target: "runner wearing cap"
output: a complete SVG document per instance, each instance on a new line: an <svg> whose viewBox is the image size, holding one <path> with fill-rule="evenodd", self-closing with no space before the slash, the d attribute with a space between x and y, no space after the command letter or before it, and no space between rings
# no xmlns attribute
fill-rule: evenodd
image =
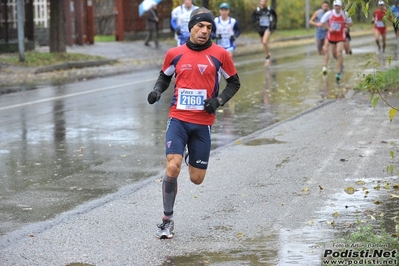
<svg viewBox="0 0 399 266"><path fill-rule="evenodd" d="M229 16L230 10L230 5L227 3L222 3L219 7L220 16L215 18L215 23L214 36L216 39L216 43L226 49L232 57L234 51L236 47L235 43L235 39L239 36L241 32L240 28L236 19Z"/></svg>
<svg viewBox="0 0 399 266"><path fill-rule="evenodd" d="M386 13L385 5L384 1L378 1L378 7L374 12L372 20L372 23L374 23L374 34L376 43L378 47L377 54L382 53L380 52L385 53L386 41L386 27L385 23L383 19ZM381 48L379 38L380 40L380 36L382 40L382 50Z"/></svg>
<svg viewBox="0 0 399 266"><path fill-rule="evenodd" d="M335 0L333 4L333 9L326 12L323 16L320 21L327 30L327 38L329 43L332 48L333 57L337 59L337 71L336 78L337 82L339 82L343 73L343 55L344 45L346 38L346 29L352 25L352 21L350 17L348 17L347 13L342 10L343 5L341 0ZM328 51L325 56L325 67L328 63Z"/></svg>
<svg viewBox="0 0 399 266"><path fill-rule="evenodd" d="M236 93L240 87L240 81L233 61L230 55L226 50L212 42L210 38L214 25L214 15L207 8L201 7L192 11L188 25L190 35L185 44L168 50L165 56L163 65L153 89L148 95L147 100L149 104L153 104L160 100L162 93L169 88L170 82L174 78L174 90L170 106L165 139L166 167L162 183L163 214L162 223L158 225L156 236L161 239L168 239L174 237L174 222L173 217L175 200L178 190L177 180L182 168L183 155L186 145L188 149L189 159L188 171L191 182L199 186L203 182L208 166L211 147L211 128L215 120L217 108L227 103ZM224 89L220 91L220 79L222 75L227 81Z"/></svg>

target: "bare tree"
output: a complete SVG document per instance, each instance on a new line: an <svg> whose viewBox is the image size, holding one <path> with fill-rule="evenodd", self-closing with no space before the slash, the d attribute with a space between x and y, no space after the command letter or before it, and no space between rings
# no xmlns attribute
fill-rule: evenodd
<svg viewBox="0 0 399 266"><path fill-rule="evenodd" d="M65 30L64 27L65 21L63 8L64 6L64 0L50 0L50 53L66 52Z"/></svg>
<svg viewBox="0 0 399 266"><path fill-rule="evenodd" d="M202 6L209 9L209 0L202 0Z"/></svg>
<svg viewBox="0 0 399 266"><path fill-rule="evenodd" d="M275 10L277 6L277 2L276 4L277 1L276 0L272 0L271 3L271 7Z"/></svg>

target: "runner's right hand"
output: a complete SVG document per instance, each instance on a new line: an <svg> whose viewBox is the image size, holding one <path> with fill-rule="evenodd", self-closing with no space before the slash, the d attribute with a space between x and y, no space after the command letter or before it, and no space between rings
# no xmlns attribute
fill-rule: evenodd
<svg viewBox="0 0 399 266"><path fill-rule="evenodd" d="M153 104L158 101L160 100L161 96L161 92L155 89L156 90L151 91L148 95L148 96L147 100L149 104Z"/></svg>
<svg viewBox="0 0 399 266"><path fill-rule="evenodd" d="M177 27L175 31L178 36L180 36L182 34L180 28L181 27Z"/></svg>

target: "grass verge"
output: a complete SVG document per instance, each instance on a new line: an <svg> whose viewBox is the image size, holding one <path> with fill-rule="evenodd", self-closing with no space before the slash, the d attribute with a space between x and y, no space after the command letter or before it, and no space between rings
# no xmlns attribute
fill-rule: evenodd
<svg viewBox="0 0 399 266"><path fill-rule="evenodd" d="M95 35L94 40L94 42L114 42L115 40L115 36L113 35Z"/></svg>
<svg viewBox="0 0 399 266"><path fill-rule="evenodd" d="M370 84L376 86L376 88L373 88L381 91L392 92L397 92L399 89L399 66L394 68L383 71L379 71L374 75L375 74L364 75L365 79L360 83L359 84L356 89L360 90L364 90L364 89L369 87Z"/></svg>
<svg viewBox="0 0 399 266"><path fill-rule="evenodd" d="M34 51L30 51L25 53L25 62L19 62L19 54L16 53L0 55L0 63L5 64L9 64L17 66L35 67L39 67L59 64L67 62L73 62L93 60L101 60L105 58L98 56L94 56L82 54L72 53L43 53Z"/></svg>

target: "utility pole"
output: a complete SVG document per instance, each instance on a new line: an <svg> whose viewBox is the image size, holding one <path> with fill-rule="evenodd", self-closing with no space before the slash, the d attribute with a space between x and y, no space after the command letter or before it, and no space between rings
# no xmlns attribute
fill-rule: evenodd
<svg viewBox="0 0 399 266"><path fill-rule="evenodd" d="M305 17L306 24L306 28L308 32L309 30L309 18L310 14L309 7L310 9L309 4L309 0L306 0L306 5L305 3L306 8L306 12L305 12L306 14L306 19Z"/></svg>
<svg viewBox="0 0 399 266"><path fill-rule="evenodd" d="M117 9L117 22L116 20L117 26L116 37L116 41L123 41L124 39L124 19L123 4L123 0L118 0L116 1Z"/></svg>
<svg viewBox="0 0 399 266"><path fill-rule="evenodd" d="M24 35L25 37L24 28L24 0L17 0L17 20L18 40L19 60L20 62L24 62L25 60L25 52Z"/></svg>

